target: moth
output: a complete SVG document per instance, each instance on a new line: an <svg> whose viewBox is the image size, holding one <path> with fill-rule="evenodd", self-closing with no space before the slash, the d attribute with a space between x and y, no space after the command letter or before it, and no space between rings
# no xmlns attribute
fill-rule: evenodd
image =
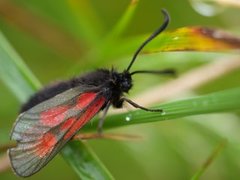
<svg viewBox="0 0 240 180"><path fill-rule="evenodd" d="M169 22L169 16L166 10L162 10L164 17L164 23L144 41L142 45L138 48L128 66L123 72L119 72L114 69L109 70L105 69L99 69L68 81L64 81L57 84L48 86L31 97L27 103L22 106L21 112L14 125L11 135L11 139L17 141L17 146L9 149L9 156L12 168L16 174L22 177L27 177L32 175L37 172L46 165L79 130L96 115L99 111L103 111L102 116L99 121L98 126L98 133L101 134L104 120L110 106L120 109L125 101L135 107L146 111L161 112L161 109L148 109L137 104L124 96L133 87L132 76L139 73L161 74L173 74L174 70L170 69L155 71L142 70L129 72L138 55L144 47L149 42L162 32L167 26Z"/></svg>

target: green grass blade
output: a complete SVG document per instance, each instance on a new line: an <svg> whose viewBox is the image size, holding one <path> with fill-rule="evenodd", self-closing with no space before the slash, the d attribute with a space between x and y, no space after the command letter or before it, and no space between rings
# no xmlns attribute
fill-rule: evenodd
<svg viewBox="0 0 240 180"><path fill-rule="evenodd" d="M163 113L156 113L139 110L131 112L114 115L107 117L107 118L104 124L104 129L119 127L135 124L138 124L154 122L168 120L179 118L192 115L197 115L211 113L231 111L238 110L240 109L240 88L234 88L236 89L227 90L206 95L187 99L183 100L179 100L174 102L171 102L156 106L155 108L161 108L163 111ZM84 128L89 129L95 130L97 123L94 123L90 125L89 124Z"/></svg>
<svg viewBox="0 0 240 180"><path fill-rule="evenodd" d="M108 171L104 166L101 166L101 162L100 161L96 156L93 151L90 150L86 145L86 144L79 141L73 141L69 143L68 142L68 146L64 147L61 153L76 172L81 178L82 179L90 179L107 180L114 179Z"/></svg>
<svg viewBox="0 0 240 180"><path fill-rule="evenodd" d="M114 27L112 31L109 34L107 38L109 40L114 41L123 33L130 22L131 21L134 14L137 6L138 4L138 0L132 0L127 8L120 19Z"/></svg>
<svg viewBox="0 0 240 180"><path fill-rule="evenodd" d="M0 78L9 88L15 95L18 99L21 103L22 102L26 101L30 94L31 95L36 89L40 88L40 83L26 66L18 55L13 49L1 32L0 33Z"/></svg>
<svg viewBox="0 0 240 180"><path fill-rule="evenodd" d="M76 28L81 36L82 39L88 43L95 45L100 39L104 28L102 23L95 11L90 1L83 1L73 0L69 0L67 1L66 2L66 6L70 9L72 13L75 17L77 22L77 26Z"/></svg>
<svg viewBox="0 0 240 180"><path fill-rule="evenodd" d="M135 12L138 4L138 0L132 0L126 9L122 16L110 32L105 38L98 46L97 49L99 53L98 56L100 56L101 60L101 64L102 62L106 62L107 57L109 56L110 52L114 53L118 48L112 48L118 46L118 40L122 34L126 29L126 28L132 19ZM100 52L99 50L100 48ZM116 57L115 55L114 57Z"/></svg>
<svg viewBox="0 0 240 180"><path fill-rule="evenodd" d="M213 162L224 148L226 147L227 143L226 139L225 141L224 139L213 151L207 159L202 166L194 175L191 179L192 180L198 180L203 174L207 169Z"/></svg>
<svg viewBox="0 0 240 180"><path fill-rule="evenodd" d="M30 71L27 67L22 60L12 48L2 34L0 32L0 71L1 79L17 97L19 101L23 102L37 89L41 86L39 82ZM62 154L64 158L73 166L76 172L80 175L88 176L94 179L113 179L109 173L104 166L93 153L90 148L83 144L79 141L78 143L73 143L67 144L65 149ZM68 153L66 153L70 151L76 153L76 155L72 154L70 157ZM74 155L74 159L72 158ZM76 167L80 165L80 167Z"/></svg>

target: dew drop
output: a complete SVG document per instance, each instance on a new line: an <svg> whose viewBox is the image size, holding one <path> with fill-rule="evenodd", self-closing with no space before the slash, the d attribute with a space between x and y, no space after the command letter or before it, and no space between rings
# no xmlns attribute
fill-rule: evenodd
<svg viewBox="0 0 240 180"><path fill-rule="evenodd" d="M224 11L225 8L217 4L216 2L208 0L190 0L190 2L194 10L200 14L204 16L214 16Z"/></svg>
<svg viewBox="0 0 240 180"><path fill-rule="evenodd" d="M125 121L129 122L130 120L131 122L132 115L130 114L125 117Z"/></svg>
<svg viewBox="0 0 240 180"><path fill-rule="evenodd" d="M164 111L160 114L162 115L166 115L166 112Z"/></svg>

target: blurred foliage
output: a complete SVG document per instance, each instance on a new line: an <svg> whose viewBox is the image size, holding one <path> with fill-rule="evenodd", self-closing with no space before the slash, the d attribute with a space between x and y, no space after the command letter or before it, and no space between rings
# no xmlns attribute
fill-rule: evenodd
<svg viewBox="0 0 240 180"><path fill-rule="evenodd" d="M215 13L210 16L204 16L203 12L196 7L197 0L182 1L174 0L170 2L163 0L140 0L133 9L129 8L129 0L116 1L58 0L46 1L35 0L29 1L11 0L0 0L0 29L25 62L29 68L43 84L81 74L99 67L107 67L116 66L119 70L124 69L129 62L131 55L146 34L150 34L162 21L160 11L163 7L168 10L171 16L170 30L185 26L193 26L197 25L220 28L236 34L239 33L240 26L236 20L239 15L239 9L235 6L211 6ZM235 179L240 176L239 167L240 169L239 142L240 114L238 110L231 112L181 118L177 121L167 121L125 127L111 130L111 132L130 133L143 136L143 140L133 141L92 140L87 142L116 179L189 179L199 170L214 149L225 139L229 140L226 146L202 175L202 179ZM171 52L142 55L137 61L133 69L162 69L172 67L179 71L179 76L183 73L212 61L217 58L222 57L227 59L230 55L219 53L206 53ZM0 143L8 142L8 134L17 115L20 103L4 84L0 82L1 94L0 115ZM61 158L57 157L37 174L28 179L56 178L61 179L78 179L77 176ZM209 93L230 88L239 87L240 70L236 70L191 92L187 92L185 96ZM134 77L135 85L129 96L133 96L158 84L164 83L170 79L151 76ZM0 179L20 179L9 170L0 174ZM123 31L113 30L116 24L121 27ZM125 12L127 20L122 17ZM129 46L124 46L130 42Z"/></svg>

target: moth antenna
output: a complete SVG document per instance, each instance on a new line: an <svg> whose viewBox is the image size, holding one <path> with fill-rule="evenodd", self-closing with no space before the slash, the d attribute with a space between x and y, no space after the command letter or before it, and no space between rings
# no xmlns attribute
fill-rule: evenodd
<svg viewBox="0 0 240 180"><path fill-rule="evenodd" d="M157 36L163 31L165 30L169 23L170 19L170 17L168 13L165 9L163 9L161 10L164 16L164 21L162 25L148 37L136 51L127 69L125 70L128 72L135 61L138 55L145 46L153 39Z"/></svg>

